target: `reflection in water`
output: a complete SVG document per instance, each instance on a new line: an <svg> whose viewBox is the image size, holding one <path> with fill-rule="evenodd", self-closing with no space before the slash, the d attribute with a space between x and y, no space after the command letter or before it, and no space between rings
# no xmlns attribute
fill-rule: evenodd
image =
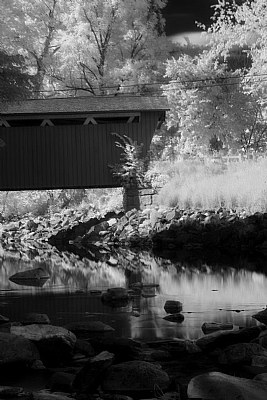
<svg viewBox="0 0 267 400"><path fill-rule="evenodd" d="M147 340L176 337L194 339L202 335L201 326L204 322L229 322L237 326L250 326L258 323L250 316L265 307L267 291L267 278L264 274L244 269L237 269L227 265L218 267L200 263L189 264L178 262L173 263L159 258L153 257L148 253L135 254L129 250L117 254L118 266L114 267L105 262L95 262L84 258L82 261L75 255L68 253L58 253L51 250L39 259L26 261L16 258L8 258L4 252L0 263L0 314L8 316L13 320L21 320L26 312L36 312L47 313L53 323L63 325L71 321L84 320L100 320L113 326L120 335ZM105 290L110 287L132 287L137 283L157 285L153 287L140 287L140 290L135 292L129 304L124 307L111 307L101 302L101 297L95 290ZM32 287L22 286L10 281L9 277L15 273L42 266L51 275L42 287ZM170 322L163 319L166 315L164 305L167 300L179 300L183 305L184 322L180 323Z"/></svg>

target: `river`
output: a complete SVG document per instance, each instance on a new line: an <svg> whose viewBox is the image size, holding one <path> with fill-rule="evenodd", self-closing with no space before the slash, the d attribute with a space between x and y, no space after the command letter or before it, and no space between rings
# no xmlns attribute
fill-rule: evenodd
<svg viewBox="0 0 267 400"><path fill-rule="evenodd" d="M236 328L256 325L257 321L250 316L265 308L267 299L267 271L257 270L257 266L243 261L238 266L234 264L209 264L200 260L192 262L172 261L154 256L147 252L135 252L128 250L117 252L117 257L112 257L107 261L93 261L88 258L80 259L77 255L67 252L60 252L49 246L37 249L33 247L24 252L19 252L15 249L1 250L0 255L0 314L7 316L12 321L21 321L28 312L46 313L53 324L64 326L68 322L78 321L99 320L112 326L120 336L149 341L172 338L197 339L203 335L201 327L204 322L232 322ZM128 287L137 282L147 285L155 284L155 286L136 294L125 307L111 307L101 302L101 293L112 287ZM15 273L40 266L49 273L50 278L40 286L19 285L10 281L9 277ZM169 322L163 318L167 315L163 306L167 300L179 300L183 305L184 322L180 323Z"/></svg>

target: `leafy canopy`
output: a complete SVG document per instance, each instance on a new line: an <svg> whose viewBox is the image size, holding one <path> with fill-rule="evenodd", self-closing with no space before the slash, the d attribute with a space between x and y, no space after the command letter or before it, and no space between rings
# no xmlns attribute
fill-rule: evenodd
<svg viewBox="0 0 267 400"><path fill-rule="evenodd" d="M190 148L208 150L211 142L222 141L227 150L232 148L262 150L266 145L266 122L265 117L266 107L267 56L266 45L267 27L266 23L267 17L265 0L256 0L252 2L248 0L244 4L238 5L234 2L220 1L215 7L214 21L210 28L205 33L209 39L209 46L201 53L194 56L186 55L168 60L166 64L166 77L171 81L163 89L169 100L171 109L168 122L169 127L176 126L180 140L179 145L185 148L187 152L191 152ZM233 67L232 62L234 56L244 55L249 58L250 62L244 64L240 63L239 68Z"/></svg>

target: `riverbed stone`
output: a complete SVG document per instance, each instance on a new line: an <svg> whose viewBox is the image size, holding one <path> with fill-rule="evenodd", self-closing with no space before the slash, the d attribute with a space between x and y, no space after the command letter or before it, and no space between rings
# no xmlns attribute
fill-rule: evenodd
<svg viewBox="0 0 267 400"><path fill-rule="evenodd" d="M80 370L75 377L72 386L76 393L83 394L92 393L96 390L103 378L105 372L112 364L114 360L114 354L105 351L100 353L96 356L89 360Z"/></svg>
<svg viewBox="0 0 267 400"><path fill-rule="evenodd" d="M190 380L188 387L187 394L189 399L222 400L266 400L267 390L267 383L263 381L254 380L236 377L218 372L212 372L200 375L199 375Z"/></svg>
<svg viewBox="0 0 267 400"><path fill-rule="evenodd" d="M26 338L22 337L12 334L8 333L0 332L0 366L11 364L20 363L24 363L29 365L36 360L41 359L39 353L36 347L31 341Z"/></svg>
<svg viewBox="0 0 267 400"><path fill-rule="evenodd" d="M66 329L74 333L78 338L85 339L90 339L90 338L113 334L116 331L112 327L100 321L89 321L81 322L83 321L79 321L77 322L73 322L66 325L65 326Z"/></svg>
<svg viewBox="0 0 267 400"><path fill-rule="evenodd" d="M118 393L131 394L136 396L153 393L156 386L161 391L166 391L170 383L170 380L168 374L162 370L159 366L145 361L130 361L128 362L122 363L111 366L107 371L106 376L101 385L103 390L112 393Z"/></svg>
<svg viewBox="0 0 267 400"><path fill-rule="evenodd" d="M257 338L261 332L265 329L265 325L261 326L256 326L248 328L243 328L239 330L233 331L224 330L222 331L217 331L206 335L196 340L196 344L204 351L211 351L217 348L224 348L230 345L238 343L247 343Z"/></svg>
<svg viewBox="0 0 267 400"><path fill-rule="evenodd" d="M19 326L11 326L11 333L16 335L21 336L34 342L39 350L41 358L45 365L60 365L70 360L72 356L74 347L76 340L76 336L71 332L64 328L58 326L41 324L31 324L33 325Z"/></svg>
<svg viewBox="0 0 267 400"><path fill-rule="evenodd" d="M220 353L218 359L219 363L224 364L247 363L251 363L253 356L267 356L267 351L263 347L256 343L236 343L238 344L231 345L223 349Z"/></svg>
<svg viewBox="0 0 267 400"><path fill-rule="evenodd" d="M182 306L183 306L181 302L179 301L172 300L168 300L165 302L164 309L167 314L176 314L181 312L182 310Z"/></svg>
<svg viewBox="0 0 267 400"><path fill-rule="evenodd" d="M205 322L201 327L202 330L204 334L207 334L215 331L222 330L232 330L233 328L233 324L231 323L225 323L209 322L211 323Z"/></svg>

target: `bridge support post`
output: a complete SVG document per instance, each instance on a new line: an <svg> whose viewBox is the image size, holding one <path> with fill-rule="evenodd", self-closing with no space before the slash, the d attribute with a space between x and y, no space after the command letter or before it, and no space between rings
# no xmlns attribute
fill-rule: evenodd
<svg viewBox="0 0 267 400"><path fill-rule="evenodd" d="M137 181L132 181L126 185L123 189L123 207L125 212L129 211L133 209L142 210L148 207L152 206L156 194L155 190L149 187L139 187Z"/></svg>

